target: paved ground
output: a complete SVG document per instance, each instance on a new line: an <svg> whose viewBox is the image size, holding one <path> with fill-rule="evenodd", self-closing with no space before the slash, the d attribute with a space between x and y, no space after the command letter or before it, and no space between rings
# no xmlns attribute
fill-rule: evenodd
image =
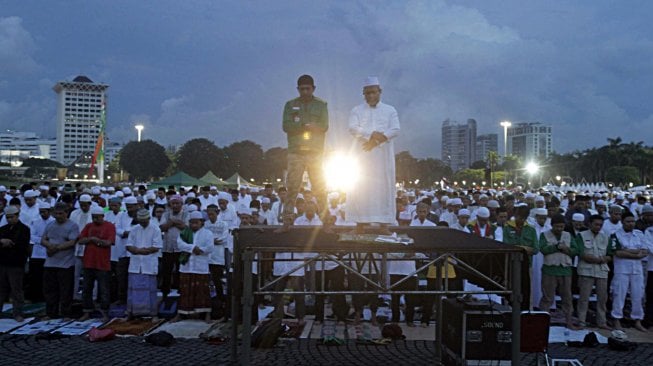
<svg viewBox="0 0 653 366"><path fill-rule="evenodd" d="M102 343L90 343L83 337L71 337L55 340L36 340L34 336L0 335L0 365L127 365L147 365L151 364L166 365L229 365L229 344L217 345L210 345L199 339L180 339L172 346L168 348L157 347L144 343L141 337L120 338ZM320 346L316 340L303 339L269 350L254 350L253 365L331 365L408 365L412 366L437 364L434 359L434 343L427 341L399 341L387 346L365 346L350 342L341 346ZM586 349L568 348L561 344L553 344L550 348L550 355L563 358L578 358L585 365L650 365L653 361L653 343L639 344L635 351L626 353L613 351L602 345L596 348ZM531 364L533 355L522 355L522 365Z"/></svg>

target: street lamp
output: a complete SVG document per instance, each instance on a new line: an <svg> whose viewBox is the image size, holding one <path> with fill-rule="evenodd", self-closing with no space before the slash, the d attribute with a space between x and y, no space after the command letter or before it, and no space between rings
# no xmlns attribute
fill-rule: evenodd
<svg viewBox="0 0 653 366"><path fill-rule="evenodd" d="M526 172L527 172L531 179L539 172L540 168L537 163L530 161L532 162L527 163L525 167ZM541 174L540 177L540 184L539 184L541 187ZM530 186L530 181L529 184Z"/></svg>
<svg viewBox="0 0 653 366"><path fill-rule="evenodd" d="M507 154L507 129L513 124L509 121L503 121L499 123L504 129L504 161Z"/></svg>
<svg viewBox="0 0 653 366"><path fill-rule="evenodd" d="M140 124L135 125L135 127L137 131L137 141L140 142L141 142L141 140L142 130L144 129L144 125Z"/></svg>

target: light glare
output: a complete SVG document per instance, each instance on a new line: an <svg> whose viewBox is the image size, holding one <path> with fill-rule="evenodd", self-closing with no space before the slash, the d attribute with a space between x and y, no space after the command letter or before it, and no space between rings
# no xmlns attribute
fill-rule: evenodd
<svg viewBox="0 0 653 366"><path fill-rule="evenodd" d="M335 153L326 159L324 166L324 172L327 188L331 190L348 190L354 186L358 180L360 172L357 159L351 156L347 156L341 153Z"/></svg>

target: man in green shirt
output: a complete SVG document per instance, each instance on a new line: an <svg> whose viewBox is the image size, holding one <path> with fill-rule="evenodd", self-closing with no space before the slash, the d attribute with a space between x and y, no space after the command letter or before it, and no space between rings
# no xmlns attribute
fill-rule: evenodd
<svg viewBox="0 0 653 366"><path fill-rule="evenodd" d="M538 308L544 311L548 311L555 300L556 288L561 296L562 309L566 317L567 328L572 329L579 329L572 321L573 307L571 286L572 280L572 274L573 258L579 254L578 241L568 232L564 231L565 225L565 218L560 214L556 214L551 219L552 229L544 232L540 235L539 244L540 251L544 256L544 263L542 267L542 297Z"/></svg>
<svg viewBox="0 0 653 366"><path fill-rule="evenodd" d="M322 169L322 162L326 133L328 129L328 118L327 103L313 95L315 87L313 78L309 75L301 75L297 82L297 89L300 97L288 101L285 105L283 115L283 131L287 134L288 144L288 152L287 159L288 163L286 184L288 191L288 201L283 210L283 228L279 231L286 231L294 220L294 208L295 200L300 188L304 171L308 172L312 191L317 200L320 211L326 208L326 197L325 184Z"/></svg>

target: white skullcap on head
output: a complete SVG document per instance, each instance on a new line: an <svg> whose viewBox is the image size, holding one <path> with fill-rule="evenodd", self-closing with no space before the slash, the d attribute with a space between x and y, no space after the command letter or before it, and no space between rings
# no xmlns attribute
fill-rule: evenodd
<svg viewBox="0 0 653 366"><path fill-rule="evenodd" d="M6 192L7 190L7 189L4 185L0 185L0 192Z"/></svg>
<svg viewBox="0 0 653 366"><path fill-rule="evenodd" d="M51 205L47 202L39 202L38 205L39 210L44 209L51 209Z"/></svg>
<svg viewBox="0 0 653 366"><path fill-rule="evenodd" d="M107 192L115 192L115 188L111 186L110 185L107 189Z"/></svg>
<svg viewBox="0 0 653 366"><path fill-rule="evenodd" d="M211 185L210 190L217 190L217 187L216 186L212 186Z"/></svg>
<svg viewBox="0 0 653 366"><path fill-rule="evenodd" d="M42 185L38 188L41 190L49 190L49 187L46 185Z"/></svg>
<svg viewBox="0 0 653 366"><path fill-rule="evenodd" d="M489 218L490 216L490 212L488 208L484 207L479 207L476 213L477 215L477 217L484 218Z"/></svg>
<svg viewBox="0 0 653 366"><path fill-rule="evenodd" d="M190 213L189 218L191 220L197 219L202 220L203 218L203 216L201 212L199 211L194 211Z"/></svg>
<svg viewBox="0 0 653 366"><path fill-rule="evenodd" d="M218 200L222 200L229 201L231 200L231 195L225 192L222 191L218 193Z"/></svg>
<svg viewBox="0 0 653 366"><path fill-rule="evenodd" d="M92 200L90 196L86 194L84 194L79 197L79 202L92 202Z"/></svg>
<svg viewBox="0 0 653 366"><path fill-rule="evenodd" d="M237 214L240 215L251 215L252 213L252 209L248 207L239 207L237 211Z"/></svg>
<svg viewBox="0 0 653 366"><path fill-rule="evenodd" d="M380 83L378 77L374 76L369 76L365 79L363 87L374 86L380 86Z"/></svg>
<svg viewBox="0 0 653 366"><path fill-rule="evenodd" d="M156 199L156 195L152 192L150 192L146 194L146 199L149 200L154 200Z"/></svg>
<svg viewBox="0 0 653 366"><path fill-rule="evenodd" d="M100 195L101 193L100 189L99 187L95 187L91 189L91 194L96 195Z"/></svg>
<svg viewBox="0 0 653 366"><path fill-rule="evenodd" d="M39 192L34 190L27 190L26 192L25 190L24 197L27 198L35 198L39 196Z"/></svg>
<svg viewBox="0 0 653 366"><path fill-rule="evenodd" d="M572 215L572 220L575 221L580 222L584 222L585 220L585 216L583 214L579 213L576 213Z"/></svg>
<svg viewBox="0 0 653 366"><path fill-rule="evenodd" d="M197 211L198 209L196 205L194 204L190 204L189 206L188 204L187 211L192 213L193 212Z"/></svg>
<svg viewBox="0 0 653 366"><path fill-rule="evenodd" d="M535 210L535 215L547 216L548 214L548 212L546 208L538 208L536 209Z"/></svg>
<svg viewBox="0 0 653 366"><path fill-rule="evenodd" d="M597 207L599 205L606 206L606 202L604 200L600 199L599 200L598 199L596 203Z"/></svg>
<svg viewBox="0 0 653 366"><path fill-rule="evenodd" d="M90 211L91 215L103 215L103 217L105 213L103 208L99 206L93 206Z"/></svg>
<svg viewBox="0 0 653 366"><path fill-rule="evenodd" d="M121 191L117 191L116 193L115 191L115 196L118 197L124 197L124 193Z"/></svg>
<svg viewBox="0 0 653 366"><path fill-rule="evenodd" d="M470 211L467 209L460 209L458 213L458 216L468 216L469 218L470 214Z"/></svg>
<svg viewBox="0 0 653 366"><path fill-rule="evenodd" d="M542 196L538 196L535 198L535 202L544 202L545 200L546 199Z"/></svg>
<svg viewBox="0 0 653 366"><path fill-rule="evenodd" d="M186 196L186 198L196 198L196 196L194 192L188 192Z"/></svg>
<svg viewBox="0 0 653 366"><path fill-rule="evenodd" d="M126 194L132 194L132 190L128 187L124 187L122 190L123 193Z"/></svg>
<svg viewBox="0 0 653 366"><path fill-rule="evenodd" d="M500 206L499 202L495 200L489 200L487 206L487 207L492 208L499 208Z"/></svg>
<svg viewBox="0 0 653 366"><path fill-rule="evenodd" d="M440 201L443 202L443 203L448 201L449 199L449 197L445 195L441 196L441 197Z"/></svg>
<svg viewBox="0 0 653 366"><path fill-rule="evenodd" d="M136 197L130 196L128 197L126 197L123 201L123 203L127 205L128 204L137 204L138 202Z"/></svg>
<svg viewBox="0 0 653 366"><path fill-rule="evenodd" d="M462 205L462 200L459 198L454 198L450 200L449 199L448 204L455 205Z"/></svg>
<svg viewBox="0 0 653 366"><path fill-rule="evenodd" d="M267 197L263 197L261 201L262 204L267 204L271 203L270 199Z"/></svg>

